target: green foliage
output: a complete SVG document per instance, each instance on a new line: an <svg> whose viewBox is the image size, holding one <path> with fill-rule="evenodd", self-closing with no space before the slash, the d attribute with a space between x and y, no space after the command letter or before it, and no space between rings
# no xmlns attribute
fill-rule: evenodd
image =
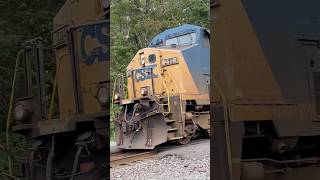
<svg viewBox="0 0 320 180"><path fill-rule="evenodd" d="M111 77L112 83L118 73L126 73L126 67L138 50L146 47L154 36L167 29L181 25L186 23L205 27L209 29L209 0L112 0L111 3L111 48ZM116 112L118 112L120 108L111 108L111 119L115 118ZM114 134L113 129L111 129L111 138ZM109 125L113 128L113 122Z"/></svg>

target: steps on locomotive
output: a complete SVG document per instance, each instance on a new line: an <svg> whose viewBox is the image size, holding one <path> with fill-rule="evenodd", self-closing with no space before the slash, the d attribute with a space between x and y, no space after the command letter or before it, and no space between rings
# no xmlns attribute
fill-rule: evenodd
<svg viewBox="0 0 320 180"><path fill-rule="evenodd" d="M163 113L165 116L171 113L169 110L168 98L167 97L159 96L155 96L158 100L158 102L162 109Z"/></svg>
<svg viewBox="0 0 320 180"><path fill-rule="evenodd" d="M178 140L184 138L181 136L177 136L179 137L168 137L168 140L171 141Z"/></svg>
<svg viewBox="0 0 320 180"><path fill-rule="evenodd" d="M176 128L168 128L168 130L167 128L168 132L175 131L179 130Z"/></svg>
<svg viewBox="0 0 320 180"><path fill-rule="evenodd" d="M179 129L175 127L174 128L173 123L177 121L172 119L168 119L166 120L167 126L167 138L169 141L178 140L183 138L182 136L178 136L177 134L178 130Z"/></svg>
<svg viewBox="0 0 320 180"><path fill-rule="evenodd" d="M166 117L167 131L167 140L170 141L178 140L184 138L181 136L177 135L178 129L175 124L176 120L172 119L171 118L172 112L170 112L169 107L168 98L166 97L160 97L158 96L159 103L161 106L163 112L161 113Z"/></svg>
<svg viewBox="0 0 320 180"><path fill-rule="evenodd" d="M166 121L167 124L172 124L170 123L176 122L176 120L168 119Z"/></svg>

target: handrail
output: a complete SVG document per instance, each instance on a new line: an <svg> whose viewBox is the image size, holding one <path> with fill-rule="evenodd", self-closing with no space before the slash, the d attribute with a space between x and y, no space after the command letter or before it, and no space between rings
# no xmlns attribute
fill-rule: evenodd
<svg viewBox="0 0 320 180"><path fill-rule="evenodd" d="M167 94L168 104L168 111L171 112L170 98L169 97L170 92L167 87L165 82L164 81L162 76L162 72L165 72L163 71L161 72L160 73L160 78L162 82L162 83L164 86Z"/></svg>
<svg viewBox="0 0 320 180"><path fill-rule="evenodd" d="M114 80L113 89L111 100L111 110L115 109L114 108L114 100L116 89L117 82L118 78L119 78L124 75L121 73L119 74L118 74ZM110 120L113 121L113 118Z"/></svg>
<svg viewBox="0 0 320 180"><path fill-rule="evenodd" d="M182 101L182 95L180 89L175 82L170 72L168 72L169 75L174 85L178 91L179 95L180 102L180 106L181 114L183 112Z"/></svg>
<svg viewBox="0 0 320 180"><path fill-rule="evenodd" d="M58 61L56 62L58 63L53 84L53 88L52 90L50 103L48 115L48 119L49 121L52 120L52 117L54 105L54 101L56 93L58 78L60 71L60 67L62 58L71 54L67 53L59 57Z"/></svg>
<svg viewBox="0 0 320 180"><path fill-rule="evenodd" d="M11 152L11 148L10 133L11 118L13 110L14 99L15 95L15 90L17 74L18 69L20 62L20 58L24 50L20 50L17 55L15 66L14 74L12 84L11 92L10 97L8 114L6 124L6 147L8 152ZM9 175L12 176L13 174L13 160L11 156L8 156L8 167Z"/></svg>
<svg viewBox="0 0 320 180"><path fill-rule="evenodd" d="M118 74L114 80L114 83L112 97L112 106L114 103L114 99L113 99L115 95L116 87L118 79L121 77L123 78L123 73L119 73L121 74ZM123 88L121 91L123 92Z"/></svg>
<svg viewBox="0 0 320 180"><path fill-rule="evenodd" d="M180 112L182 115L183 111L182 102L182 97L180 89L177 85L172 76L170 72L168 72L168 74L171 80L178 91L179 95L180 107ZM183 130L180 132L184 132L185 123L186 122L182 120L181 122L182 124L181 129Z"/></svg>
<svg viewBox="0 0 320 180"><path fill-rule="evenodd" d="M115 90L118 77L118 74L117 76L114 80L114 85L112 95L112 101L111 99L112 109L113 107L114 102Z"/></svg>

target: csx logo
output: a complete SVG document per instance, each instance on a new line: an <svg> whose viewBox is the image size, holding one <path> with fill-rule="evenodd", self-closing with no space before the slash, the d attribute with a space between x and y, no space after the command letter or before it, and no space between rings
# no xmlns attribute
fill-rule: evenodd
<svg viewBox="0 0 320 180"><path fill-rule="evenodd" d="M107 44L109 44L108 32L108 26L107 22L103 22L103 23L86 26L82 28L80 44L80 48L81 58L87 65L91 65L92 64L97 60L99 61L97 62L107 61L108 59L107 48Z"/></svg>
<svg viewBox="0 0 320 180"><path fill-rule="evenodd" d="M158 78L158 75L154 74L153 70L155 69L156 65L151 65L149 66L148 66L135 70L135 78L137 82L142 81L144 81L148 79L154 78Z"/></svg>

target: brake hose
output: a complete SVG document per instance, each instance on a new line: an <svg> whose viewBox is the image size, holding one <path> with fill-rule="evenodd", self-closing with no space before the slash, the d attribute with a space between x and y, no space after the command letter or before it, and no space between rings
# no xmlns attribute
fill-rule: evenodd
<svg viewBox="0 0 320 180"><path fill-rule="evenodd" d="M71 175L70 180L73 180L77 170L79 159L80 156L83 148L84 147L83 143L81 146L79 146L78 150L77 150L73 164L72 174Z"/></svg>
<svg viewBox="0 0 320 180"><path fill-rule="evenodd" d="M49 154L47 158L46 169L46 180L51 180L52 174L52 161L55 155L54 154L55 140L54 136L52 136L52 140L51 149Z"/></svg>

